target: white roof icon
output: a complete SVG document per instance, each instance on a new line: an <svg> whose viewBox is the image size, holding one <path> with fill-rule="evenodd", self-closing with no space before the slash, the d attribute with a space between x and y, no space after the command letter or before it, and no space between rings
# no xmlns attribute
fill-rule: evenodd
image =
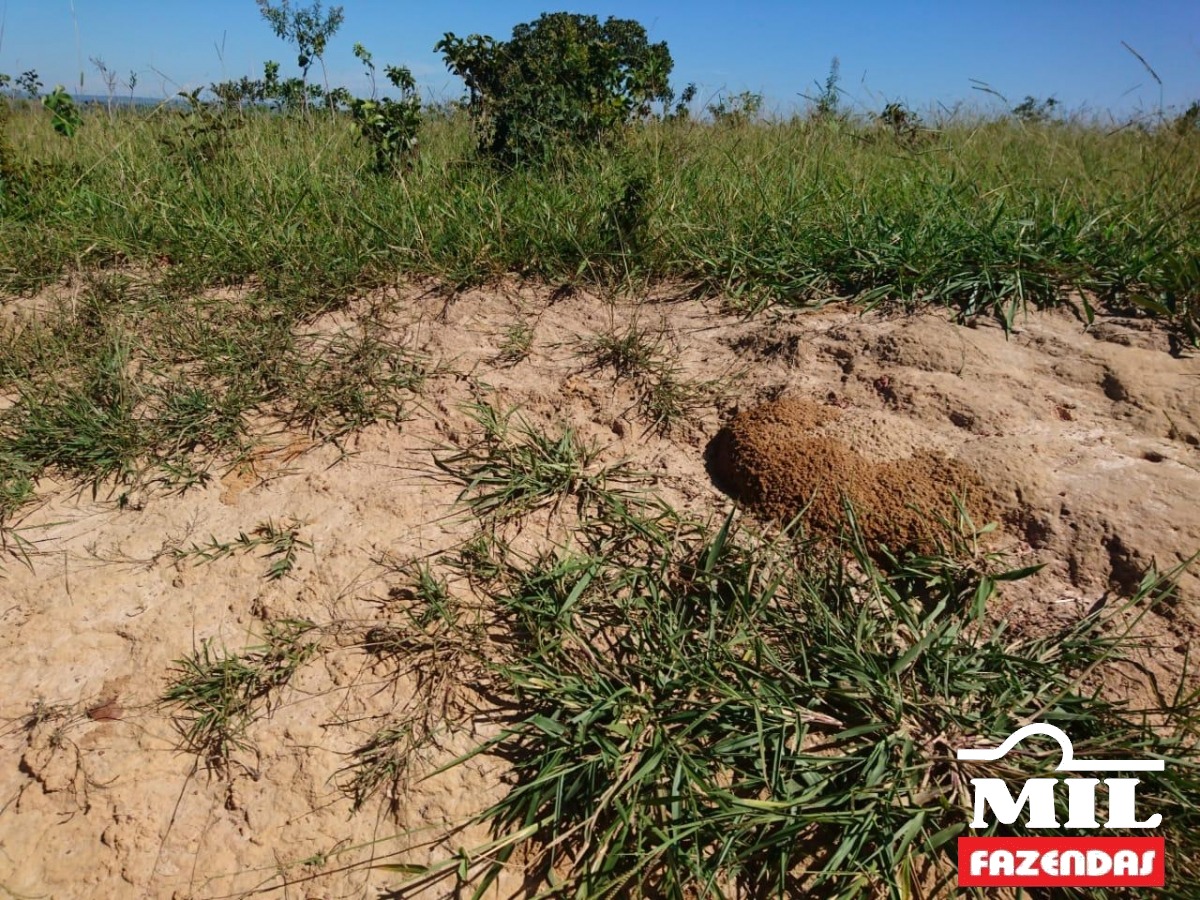
<svg viewBox="0 0 1200 900"><path fill-rule="evenodd" d="M1163 760L1074 760L1073 745L1066 733L1056 726L1042 723L1035 723L1023 727L1009 736L997 749L970 749L957 751L957 760L995 761L1002 758L1019 742L1034 734L1049 736L1058 742L1062 752L1062 759L1056 771L1163 771L1165 767Z"/></svg>

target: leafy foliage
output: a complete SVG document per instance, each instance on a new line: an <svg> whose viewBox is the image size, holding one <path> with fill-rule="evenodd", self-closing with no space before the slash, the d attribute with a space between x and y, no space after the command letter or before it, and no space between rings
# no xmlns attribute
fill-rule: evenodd
<svg viewBox="0 0 1200 900"><path fill-rule="evenodd" d="M334 110L348 106L351 99L349 92L343 87L324 89L319 85L307 83L303 78L295 77L280 79L279 74L280 67L278 61L267 61L264 65L264 76L260 79L254 79L244 76L239 79L213 83L208 88L227 111L241 111L268 102L276 109L290 114L305 111L315 104L323 101L327 109Z"/></svg>
<svg viewBox="0 0 1200 900"><path fill-rule="evenodd" d="M1059 102L1055 97L1049 97L1041 100L1031 95L1027 95L1022 102L1012 109L1012 115L1022 122L1035 123L1043 123L1050 119Z"/></svg>
<svg viewBox="0 0 1200 900"><path fill-rule="evenodd" d="M70 94L66 92L62 85L58 85L50 94L42 98L42 104L53 113L51 123L55 131L62 136L70 138L74 136L82 124L82 117Z"/></svg>
<svg viewBox="0 0 1200 900"><path fill-rule="evenodd" d="M228 80L210 84L209 90L227 110L240 110L248 103L262 102L265 98L265 82L260 79L252 79L247 76L243 76L237 80Z"/></svg>
<svg viewBox="0 0 1200 900"><path fill-rule="evenodd" d="M267 20L277 37L295 45L298 51L298 64L302 71L299 96L302 108L307 110L309 97L307 86L308 73L314 61L323 63L324 53L328 40L334 36L344 21L344 14L342 6L334 6L325 12L321 0L315 0L307 7L293 7L290 0L279 0L279 4L273 4L268 0L256 0L263 18Z"/></svg>
<svg viewBox="0 0 1200 900"><path fill-rule="evenodd" d="M764 99L761 93L744 91L736 95L727 98L719 98L715 102L708 105L707 109L715 124L734 127L740 127L755 121L760 113Z"/></svg>
<svg viewBox="0 0 1200 900"><path fill-rule="evenodd" d="M41 95L41 91L43 84L36 70L31 69L24 72L15 79L16 85L24 91L30 99L37 99Z"/></svg>
<svg viewBox="0 0 1200 900"><path fill-rule="evenodd" d="M448 32L435 48L443 55L449 70L465 79L469 94L468 107L479 129L480 150L505 165L543 164L561 147L611 141L625 123L649 113L654 102L668 103L672 96L668 81L673 64L666 42L649 43L644 27L634 20L609 18L602 25L596 16L562 13L544 14L534 22L518 25L507 43L475 34L464 40Z"/></svg>
<svg viewBox="0 0 1200 900"><path fill-rule="evenodd" d="M698 92L698 86L693 82L689 82L676 98L673 90L670 91L670 98L667 102L675 102L673 110L664 113L664 120L684 121L690 118L690 105L694 100Z"/></svg>
<svg viewBox="0 0 1200 900"><path fill-rule="evenodd" d="M378 174L395 173L410 165L418 144L417 136L421 122L421 103L411 71L407 67L387 66L384 71L388 79L402 94L398 101L387 97L366 99L356 98L350 101L350 108L361 136L374 151L374 169ZM375 67L371 53L360 44L356 44L353 51L366 67L374 82Z"/></svg>
<svg viewBox="0 0 1200 900"><path fill-rule="evenodd" d="M220 159L229 150L231 134L241 123L224 113L217 104L207 103L199 99L201 87L188 92L179 92L178 96L187 102L187 110L180 112L178 118L179 123L178 131L164 135L161 140L171 156L195 171Z"/></svg>

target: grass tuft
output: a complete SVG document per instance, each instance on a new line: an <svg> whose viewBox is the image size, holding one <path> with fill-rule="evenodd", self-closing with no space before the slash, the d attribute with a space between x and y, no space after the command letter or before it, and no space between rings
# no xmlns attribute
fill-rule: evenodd
<svg viewBox="0 0 1200 900"><path fill-rule="evenodd" d="M621 378L645 378L664 365L664 355L662 347L664 335L661 331L656 333L646 330L635 321L622 333L612 332L595 335L581 343L581 352L596 369L610 368Z"/></svg>
<svg viewBox="0 0 1200 900"><path fill-rule="evenodd" d="M975 550L971 534L933 554L879 555L853 539L838 549L752 535L730 519L714 530L690 525L674 531L607 525L588 548L508 557L505 575L488 590L509 635L492 669L499 689L513 701L500 734L450 766L483 752L501 757L512 767L513 783L502 799L476 817L491 826L494 839L471 858L480 893L520 855L534 879L549 878L561 896L754 896L910 897L953 882L953 842L970 818L969 778L989 774L955 760L955 749L996 744L1030 719L1057 724L1071 735L1081 756L1166 758L1168 774L1149 786L1143 802L1163 812L1178 885L1197 884L1199 871L1200 695L1181 692L1153 709L1137 709L1090 686L1097 671L1138 648L1127 626L1129 614L1143 614L1164 584L1151 576L1126 608L1091 614L1058 634L1032 637L985 617L998 585L1029 576ZM1029 777L1056 767L1058 757L1034 745L1004 759L1001 775ZM461 871L461 858L420 870L422 880ZM1067 896L1101 897L1080 889Z"/></svg>
<svg viewBox="0 0 1200 900"><path fill-rule="evenodd" d="M596 335L583 341L580 351L595 369L612 369L618 379L632 382L638 396L638 412L649 422L650 428L662 435L667 435L715 401L724 390L721 380L696 381L683 376L681 367L664 347L665 334L648 332L635 321L623 333L613 332Z"/></svg>
<svg viewBox="0 0 1200 900"><path fill-rule="evenodd" d="M174 679L161 697L163 703L178 710L175 720L186 749L201 756L208 766L222 771L228 769L233 751L250 749L243 736L258 714L269 706L272 693L286 685L299 668L319 652L320 643L309 638L315 625L304 620L281 620L267 624L264 643L236 655L217 650L210 640L203 641L195 652L175 662Z"/></svg>
<svg viewBox="0 0 1200 900"><path fill-rule="evenodd" d="M635 473L624 463L598 468L599 448L586 442L568 425L556 435L548 435L520 419L514 411L502 412L484 402L471 407L471 416L482 430L481 438L465 449L436 457L436 466L463 487L460 498L475 515L496 520L508 519L547 507L556 507L565 499L572 499L581 513L597 505L619 503L622 485L631 482Z"/></svg>
<svg viewBox="0 0 1200 900"><path fill-rule="evenodd" d="M526 359L531 353L536 332L535 327L528 320L521 319L513 323L506 329L503 339L500 344L497 360L500 364L507 366L513 366Z"/></svg>

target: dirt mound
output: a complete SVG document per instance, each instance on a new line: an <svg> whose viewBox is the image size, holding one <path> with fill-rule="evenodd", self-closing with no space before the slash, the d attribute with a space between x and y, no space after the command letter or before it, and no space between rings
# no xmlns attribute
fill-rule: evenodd
<svg viewBox="0 0 1200 900"><path fill-rule="evenodd" d="M837 417L837 411L801 399L782 398L740 412L718 433L711 450L712 473L721 486L758 514L787 523L803 511L805 524L812 533L832 534L846 528L845 502L851 503L863 534L869 541L898 546L927 546L943 530L937 519L956 520L954 496L963 498L974 521L981 525L996 513L990 493L970 467L936 453L921 450L908 458L877 462L864 457L836 438L814 432Z"/></svg>

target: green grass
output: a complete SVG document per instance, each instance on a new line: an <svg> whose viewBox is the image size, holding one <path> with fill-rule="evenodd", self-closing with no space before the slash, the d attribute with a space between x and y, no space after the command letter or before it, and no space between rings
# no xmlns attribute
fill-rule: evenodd
<svg viewBox="0 0 1200 900"><path fill-rule="evenodd" d="M580 351L594 369L611 369L617 379L630 382L636 391L638 412L647 420L652 430L665 435L686 421L689 415L712 403L722 393L723 385L720 380L699 381L686 378L666 344L666 334L649 331L634 321L622 332L610 332L596 335L583 341Z"/></svg>
<svg viewBox="0 0 1200 900"><path fill-rule="evenodd" d="M682 377L676 367L665 367L656 371L653 378L641 385L639 408L654 430L661 434L668 434L685 423L701 410L712 405L726 389L726 382L722 380L699 381Z"/></svg>
<svg viewBox="0 0 1200 900"><path fill-rule="evenodd" d="M527 358L532 350L536 333L534 325L525 319L519 319L511 324L506 330L498 349L497 362L505 366L513 366Z"/></svg>
<svg viewBox="0 0 1200 900"><path fill-rule="evenodd" d="M205 641L191 654L176 661L171 681L161 698L164 705L175 710L175 720L185 748L197 754L213 769L227 770L235 751L249 748L244 733L260 713L269 711L272 695L285 686L300 667L319 652L319 642L312 640L313 624L306 621L282 620L267 624L263 644L236 654L217 649L211 641Z"/></svg>
<svg viewBox="0 0 1200 900"><path fill-rule="evenodd" d="M340 442L344 437L378 421L396 423L406 419L425 381L436 370L386 333L371 310L352 316L338 331L313 333L305 299L250 289L230 295L190 295L163 282L126 275L89 273L76 297L64 299L40 317L0 334L0 395L12 404L0 410L0 518L16 513L32 496L37 479L49 471L93 483L150 480L180 490L208 481L212 467L236 461L270 430L304 431L318 441Z"/></svg>
<svg viewBox="0 0 1200 900"><path fill-rule="evenodd" d="M277 524L269 520L260 524L248 535L242 531L234 540L220 541L212 536L206 544L176 549L172 555L178 560L193 558L196 564L211 562L239 553L247 553L257 549L263 550L262 557L271 562L263 577L269 580L279 580L290 574L294 567L300 550L312 550L312 545L299 537L301 523Z"/></svg>
<svg viewBox="0 0 1200 900"><path fill-rule="evenodd" d="M755 534L730 520L713 529L674 519L674 527L649 526L627 512L583 522L572 547L505 557L505 574L487 589L499 615L491 666L497 692L511 700L494 713L500 734L451 766L480 753L496 754L512 766L512 782L502 798L474 819L491 827L492 841L428 868L397 866L420 883L468 875L477 897L518 858L534 881L548 879L547 897L737 896L910 897L953 878L954 841L970 819L970 777L1042 775L1058 763L1056 754L1028 748L985 771L956 762L955 749L995 744L1030 719L1057 724L1072 736L1079 756L1163 758L1168 772L1145 786L1144 804L1164 813L1171 887L1162 896L1188 898L1199 880L1200 696L1181 692L1146 711L1100 693L1095 677L1139 646L1128 622L1163 598L1162 585L1151 575L1127 608L1095 613L1055 634L1032 635L986 618L985 611L1000 584L1030 575L978 551L969 535L931 555L882 556L852 537L839 547L823 549ZM1071 890L1061 896L1108 898L1110 893Z"/></svg>
<svg viewBox="0 0 1200 900"><path fill-rule="evenodd" d="M810 542L797 532L763 533L730 517L716 526L691 521L663 505L619 501L636 495L637 482L568 512L570 536L550 535L541 548L513 550L489 527L498 508L511 519L579 497L580 457L560 453L571 478L521 463L528 448L562 448L562 439L524 424L513 447L494 411L479 410L480 430L461 500L484 526L476 537L420 566L406 595L439 624L449 595L443 572L465 574L493 618L483 629L456 635L439 626L442 641L491 676L485 687L497 735L439 772L483 754L497 755L512 768L503 797L471 820L491 828L491 840L432 865L394 864L409 880L394 897L448 878L479 896L517 863L547 896L908 898L953 885L956 840L971 817L971 777L1047 777L1058 763L1057 746L1024 745L997 764L962 764L957 749L996 745L1030 720L1056 724L1070 735L1080 758L1163 758L1167 771L1144 784L1140 803L1163 813L1171 879L1162 897L1190 898L1200 881L1200 695L1186 671L1177 687L1154 684L1157 701L1141 709L1103 686L1149 649L1137 635L1139 621L1162 604L1176 603L1173 575L1148 572L1130 600L1101 607L1058 630L1031 632L994 618L993 605L1003 586L1035 574L983 549L978 530L961 511L933 552L895 552L867 545L853 526L836 541ZM423 745L411 721L380 730L352 759L354 796L386 783L393 798ZM1080 889L1054 895L1099 900L1113 893ZM383 645L410 650L398 632Z"/></svg>
<svg viewBox="0 0 1200 900"><path fill-rule="evenodd" d="M527 423L514 410L502 411L488 404L476 404L470 412L482 431L480 438L464 449L441 453L435 460L437 467L451 479L463 485L460 498L476 516L502 521L546 507L557 508L565 500L573 500L580 515L595 507L603 508L624 504L623 488L637 476L625 462L605 467L598 466L599 448L583 440L569 425L552 435Z"/></svg>
<svg viewBox="0 0 1200 900"><path fill-rule="evenodd" d="M942 301L968 311L1001 311L1057 302L1070 290L1157 305L1177 316L1195 316L1200 186L1200 135L1164 128L1151 133L1078 122L945 121L915 147L899 141L886 129L864 123L795 121L726 130L697 123L660 123L632 129L627 149L615 154L585 153L552 171L501 174L472 160L470 130L456 119L433 119L422 132L422 155L407 178L372 176L369 157L342 121L249 116L223 133L220 153L198 165L185 164L164 140L179 140L176 112L162 111L153 116L90 117L75 140L60 139L42 114L17 113L7 128L16 158L40 162L21 204L10 203L0 233L0 283L10 290L28 289L81 267L169 262L172 280L188 286L255 281L319 308L355 288L403 276L432 275L454 284L475 283L509 271L554 280L683 279L759 302L806 303L838 294L870 302ZM627 187L637 180L638 209L629 211Z"/></svg>
<svg viewBox="0 0 1200 900"><path fill-rule="evenodd" d="M395 814L407 789L420 775L419 767L452 716L448 709L452 696L468 671L477 674L476 652L486 641L478 626L478 616L462 608L441 577L425 564L412 564L399 568L406 585L389 590L389 610L394 615L388 624L370 627L363 636L362 646L379 664L393 664L398 672L419 672L415 696L390 713L386 723L353 750L341 772L340 789L352 799L354 812L381 792Z"/></svg>
<svg viewBox="0 0 1200 900"><path fill-rule="evenodd" d="M430 739L428 733L422 729L426 722L421 718L414 716L397 723L383 727L352 752L341 788L352 800L352 811L357 812L373 797L382 792L386 795L390 809L394 813L398 810L404 787L411 782L414 759L429 746Z"/></svg>
<svg viewBox="0 0 1200 900"><path fill-rule="evenodd" d="M648 330L633 322L622 332L613 331L595 335L583 341L579 352L596 368L610 368L620 378L637 378L646 377L665 364L665 354L662 346L665 335Z"/></svg>

